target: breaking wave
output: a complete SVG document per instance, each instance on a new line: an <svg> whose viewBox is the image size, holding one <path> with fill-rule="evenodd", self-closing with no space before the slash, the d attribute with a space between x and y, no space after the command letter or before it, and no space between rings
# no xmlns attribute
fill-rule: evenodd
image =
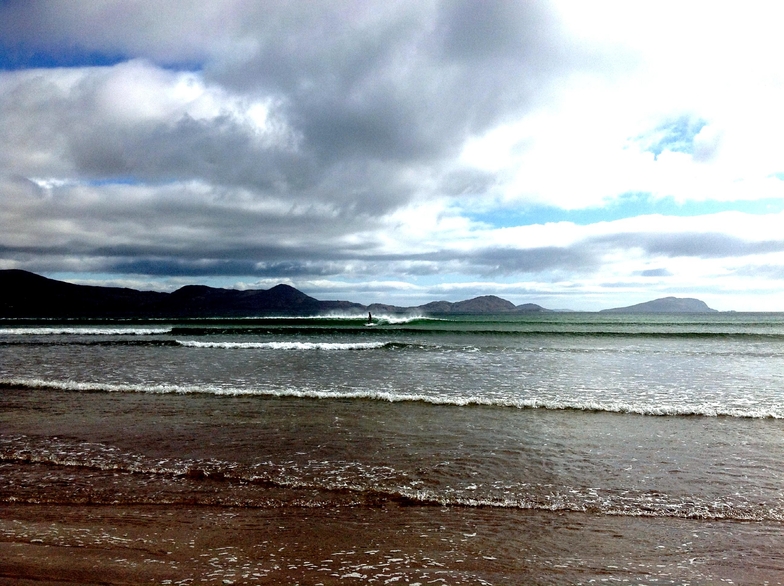
<svg viewBox="0 0 784 586"><path fill-rule="evenodd" d="M178 344L185 347L198 348L243 349L300 350L358 350L375 349L392 346L392 343L384 342L362 342L346 343L324 342L216 342L182 341L177 340Z"/></svg>
<svg viewBox="0 0 784 586"><path fill-rule="evenodd" d="M0 328L0 335L16 336L17 335L34 335L38 336L53 335L101 335L105 336L128 335L135 335L139 336L168 334L172 332L172 328L144 328L134 327L130 328L102 327L18 327L14 328Z"/></svg>
<svg viewBox="0 0 784 586"><path fill-rule="evenodd" d="M421 403L441 406L462 407L489 407L562 411L601 412L647 416L710 417L724 417L754 419L784 419L784 407L772 407L751 405L743 407L730 407L707 403L689 405L640 403L617 401L551 399L547 398L520 398L495 396L430 394L372 390L342 390L290 388L238 387L228 385L190 384L137 384L15 378L0 379L0 388L15 388L86 392L115 392L161 394L208 394L224 396L247 396L333 400L364 400L394 403Z"/></svg>

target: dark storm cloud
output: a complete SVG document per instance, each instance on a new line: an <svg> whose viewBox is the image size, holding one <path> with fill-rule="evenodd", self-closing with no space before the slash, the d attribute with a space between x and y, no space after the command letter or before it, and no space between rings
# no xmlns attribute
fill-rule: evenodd
<svg viewBox="0 0 784 586"><path fill-rule="evenodd" d="M439 187L440 191L447 195L455 196L484 194L493 186L497 183L497 179L494 174L472 169L462 169L446 174L442 179Z"/></svg>
<svg viewBox="0 0 784 586"><path fill-rule="evenodd" d="M404 271L410 274L446 274L452 272L490 276L500 276L565 272L576 273L590 273L601 266L601 251L594 251L581 245L563 247L550 246L529 248L488 247L468 252L463 252L452 250L442 250L418 254L396 255L369 255L363 258L378 265L394 263L399 272L404 263L408 263Z"/></svg>
<svg viewBox="0 0 784 586"><path fill-rule="evenodd" d="M242 13L256 2L218 0L208 3L185 0L163 0L152 6L143 1L73 2L69 0L3 0L0 4L0 40L6 51L15 54L18 64L24 64L25 59L36 62L49 55L53 56L56 64L63 66L104 64L107 55L114 57L146 55L164 63L196 63L205 58L240 25Z"/></svg>
<svg viewBox="0 0 784 586"><path fill-rule="evenodd" d="M227 0L198 6L188 2L131 3L5 2L0 8L0 44L23 51L56 51L75 46L78 54L126 55L130 61L109 67L6 74L0 100L3 116L0 140L15 147L0 152L1 171L45 181L7 183L3 220L16 227L0 237L3 259L30 262L130 274L195 276L246 275L271 278L390 274L419 276L451 273L498 275L595 272L604 254L624 239L535 248L489 247L464 252L436 246L423 253L387 253L380 234L384 216L412 201L429 181L439 196L483 195L497 184L495 174L462 168L454 162L466 139L526 113L545 84L572 70L578 52L562 39L545 4L522 2L424 2L258 3ZM195 78L218 104L216 114L184 112L158 98L183 79L158 66L189 62L201 68ZM264 103L268 109L265 128L254 128L245 114L252 103ZM677 253L678 242L647 238L645 245L656 254ZM73 184L42 189L47 178L61 177ZM134 93L140 87L149 87L149 95Z"/></svg>
<svg viewBox="0 0 784 586"><path fill-rule="evenodd" d="M482 250L470 256L470 260L485 274L514 274L537 273L556 271L562 271L588 273L594 270L600 266L600 258L590 250L582 246L558 247L550 246L545 247L526 249L504 248L490 248Z"/></svg>
<svg viewBox="0 0 784 586"><path fill-rule="evenodd" d="M30 80L28 90L37 98L17 99L14 119L35 119L35 141L53 140L78 174L101 177L130 176L142 181L197 178L223 185L241 185L287 197L325 199L345 207L380 214L408 202L418 187L401 176L425 165L436 171L468 138L528 109L534 89L568 69L563 43L544 6L536 3L427 2L306 4L282 2L257 3L224 1L191 14L188 2L160 2L154 11L142 3L107 2L99 7L69 3L9 3L0 9L16 26L0 27L4 41L45 48L75 45L90 50L114 51L163 63L173 58L202 57L207 81L241 95L274 99L273 113L296 139L296 149L278 140L260 146L231 115L200 121L184 116L174 124L150 122L128 125L100 118L95 101L109 72L96 73L66 94L43 81Z"/></svg>
<svg viewBox="0 0 784 586"><path fill-rule="evenodd" d="M429 1L309 3L223 0L206 4L186 1L81 3L31 0L0 3L0 49L22 64L26 56L56 55L61 66L72 56L74 69L17 71L0 75L0 142L0 173L36 179L42 186L52 179L70 182L67 186L33 190L35 198L14 190L5 192L3 217L16 227L0 237L8 261L39 254L152 274L209 272L339 274L338 261L369 271L411 260L402 270L418 275L441 270L433 261L410 256L371 260L379 244L373 234L387 215L423 195L423 183L434 185L438 195L482 195L497 182L492 174L461 168L454 160L465 141L527 111L541 87L571 70L577 51L562 39L546 4L522 2ZM582 265L573 252L501 252L445 260L449 267L478 266L485 272L535 271L542 267ZM182 89L195 82L215 110L205 113L182 99ZM256 127L247 114L255 103L268 108L263 128ZM199 69L187 79L178 73L178 63ZM137 189L119 189L118 182Z"/></svg>
<svg viewBox="0 0 784 586"><path fill-rule="evenodd" d="M120 80L146 75L154 78L154 69L143 61L82 74L78 81L63 87L42 73L20 76L12 91L0 96L0 102L7 122L0 130L0 136L10 145L24 137L27 143L0 155L0 160L8 167L20 168L32 174L54 175L65 174L92 180L130 177L139 182L202 180L215 185L248 187L264 192L282 193L295 199L316 184L315 170L306 157L294 151L286 136L272 136L262 141L235 117L228 114L197 120L186 114L173 121L156 119L127 120L103 111L100 102L108 87Z"/></svg>
<svg viewBox="0 0 784 586"><path fill-rule="evenodd" d="M330 276L340 272L338 268L327 263L286 261L282 262L260 263L241 260L207 260L189 261L181 259L134 259L107 265L108 270L124 274L135 274L155 276L221 276L244 275L262 278L269 277L281 279L297 277L307 277Z"/></svg>
<svg viewBox="0 0 784 586"><path fill-rule="evenodd" d="M552 246L531 248L491 247L465 254L456 254L452 250L421 256L422 260L458 263L465 272L489 275L509 275L555 273L590 274L600 269L609 255L637 248L652 256L716 258L728 258L784 251L784 241L749 241L723 234L707 233L663 234L639 233L635 234L626 233L589 238L565 247ZM641 277L671 276L670 270L661 268L639 272Z"/></svg>
<svg viewBox="0 0 784 586"><path fill-rule="evenodd" d="M416 2L400 2L386 5L363 3L277 5L269 14L260 14L246 26L255 31L253 47L240 57L215 59L206 66L208 78L240 91L259 92L278 97L286 119L303 135L303 148L325 164L337 158L372 158L403 162L431 162L456 151L468 134L485 132L492 125L529 107L533 89L568 67L564 51L557 50L556 31L541 3Z"/></svg>
<svg viewBox="0 0 784 586"><path fill-rule="evenodd" d="M290 123L303 133L308 147L325 159L352 156L409 160L438 155L455 148L467 133L482 132L495 123L528 107L533 90L568 66L564 44L544 4L523 2L478 2L461 0L448 2L342 3L241 2L235 1L214 2L211 9L188 10L192 2L157 2L154 11L143 3L108 2L98 7L64 2L11 2L0 8L7 24L0 29L4 42L47 48L76 45L91 50L114 51L159 62L178 57L202 57L207 78L238 91L278 97Z"/></svg>
<svg viewBox="0 0 784 586"><path fill-rule="evenodd" d="M721 233L694 232L696 233L630 233L616 234L594 238L589 241L591 245L600 247L641 249L648 254L657 256L678 257L721 258L745 256L784 251L784 240L752 241Z"/></svg>
<svg viewBox="0 0 784 586"><path fill-rule="evenodd" d="M247 130L229 116L223 116L210 120L196 120L186 115L173 125L163 124L130 128L106 126L93 126L72 139L70 145L73 160L80 170L89 176L104 178L129 175L140 181L165 181L199 179L216 185L245 187L275 193L284 192L294 199L315 183L314 171L306 158L276 147L256 144Z"/></svg>
<svg viewBox="0 0 784 586"><path fill-rule="evenodd" d="M327 208L309 203L284 207L256 202L253 196L219 188L173 184L152 186L131 185L100 187L67 186L44 189L25 178L0 178L0 191L3 195L0 217L4 229L0 237L0 258L29 261L32 256L72 258L94 259L101 264L142 260L155 259L175 263L180 260L199 269L201 259L210 265L244 270L261 262L333 258L347 259L377 246L372 230L362 238L345 241L346 232L367 231L376 224L362 214L344 218Z"/></svg>

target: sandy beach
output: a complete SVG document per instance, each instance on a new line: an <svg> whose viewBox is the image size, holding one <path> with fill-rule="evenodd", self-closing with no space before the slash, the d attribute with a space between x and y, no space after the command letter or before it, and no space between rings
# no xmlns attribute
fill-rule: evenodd
<svg viewBox="0 0 784 586"><path fill-rule="evenodd" d="M52 506L3 504L0 514L0 584L329 584L344 583L391 584L580 584L610 582L673 584L695 583L780 584L784 575L784 560L773 563L781 546L780 527L755 523L717 522L706 524L688 520L599 517L579 514L406 506L392 502L379 507L254 509L227 507L70 505Z"/></svg>
<svg viewBox="0 0 784 586"><path fill-rule="evenodd" d="M487 542L473 539L485 529L482 512L471 512L458 527L451 518L448 530L439 519L444 516L463 515L467 511L427 510L392 505L371 509L316 510L293 508L275 510L172 506L6 506L2 508L1 583L13 584L34 583L126 584L253 583L300 584L363 583L426 583L459 584L501 583L524 568L517 562L497 558L477 545Z"/></svg>

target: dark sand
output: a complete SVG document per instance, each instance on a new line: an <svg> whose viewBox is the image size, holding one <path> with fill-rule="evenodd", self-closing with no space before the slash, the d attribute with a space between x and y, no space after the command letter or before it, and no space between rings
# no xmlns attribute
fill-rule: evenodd
<svg viewBox="0 0 784 586"><path fill-rule="evenodd" d="M585 514L465 508L410 507L396 502L373 507L345 507L318 509L302 507L250 508L174 505L0 505L0 584L348 584L547 584L584 583L705 584L711 583L780 584L784 579L784 557L777 555L781 550L781 527L756 523L694 521L675 519L600 517Z"/></svg>

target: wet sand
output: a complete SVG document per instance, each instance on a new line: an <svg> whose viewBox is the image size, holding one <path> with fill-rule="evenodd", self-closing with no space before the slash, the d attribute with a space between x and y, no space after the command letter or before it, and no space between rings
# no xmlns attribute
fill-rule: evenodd
<svg viewBox="0 0 784 586"><path fill-rule="evenodd" d="M781 584L784 580L784 560L778 554L783 544L781 527L775 524L593 516L588 514L410 506L388 503L375 507L308 508L304 507L252 508L170 505L38 505L2 504L0 512L0 584L339 584L576 584L599 583L680 584L734 583L739 584Z"/></svg>
<svg viewBox="0 0 784 586"><path fill-rule="evenodd" d="M369 510L253 509L209 507L156 506L120 507L92 506L4 506L0 550L2 583L78 583L82 584L199 583L264 583L287 584L373 583L408 583L475 584L495 581L498 573L506 574L504 564L470 543L478 532L467 518L462 529L452 526L448 531L438 520L452 511L404 511L396 505Z"/></svg>
<svg viewBox="0 0 784 586"><path fill-rule="evenodd" d="M480 453L482 464L494 461L482 443L471 445L469 439L487 435L499 451L507 425L481 426L491 418L506 416L506 412L335 401L265 400L125 393L80 393L8 388L0 396L0 585L11 584L500 584L784 584L784 523L770 519L750 521L678 516L677 508L663 516L660 509L635 507L631 515L609 515L596 505L569 509L556 498L550 510L546 498L535 502L537 509L454 504L447 506L405 497L382 486L390 457L393 465L449 495L453 474L466 478L474 468L445 467L438 475L420 474L419 468ZM525 420L559 429L580 419L572 413L524 412ZM487 478L503 478L502 467L519 467L527 479L539 472L535 458L504 459ZM686 427L684 419L644 419L646 433L669 431L685 443L688 437L662 425ZM767 422L743 423L758 434L738 438L766 438L778 429ZM740 443L725 421L697 420L721 428L722 435L708 436ZM589 417L595 431L598 421L627 421L618 417L593 415ZM544 472L566 459L553 451ZM609 467L603 482L614 479L618 467ZM775 476L766 495L779 495ZM531 442L537 426L530 425L525 439ZM557 491L560 484L542 484L543 490ZM443 452L429 457L428 444ZM759 497L754 507L769 506Z"/></svg>

